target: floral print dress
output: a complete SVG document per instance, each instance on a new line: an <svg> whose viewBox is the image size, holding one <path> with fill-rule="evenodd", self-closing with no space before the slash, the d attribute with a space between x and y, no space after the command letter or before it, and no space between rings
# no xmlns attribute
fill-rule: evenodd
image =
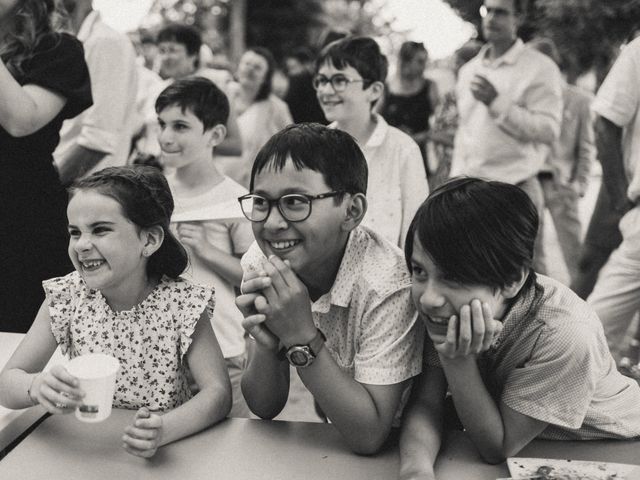
<svg viewBox="0 0 640 480"><path fill-rule="evenodd" d="M193 284L183 279L171 279L165 276L147 298L130 310L117 312L113 311L99 291L88 288L77 271L65 276L44 281L43 285L51 319L51 330L63 353L70 358L85 354L102 352L113 356L119 360L120 368L117 375L113 406L117 408L136 409L145 406L154 411L168 411L184 403L192 396L189 386L187 361L184 357L189 348L196 325L203 312L210 321L215 304L213 288Z"/></svg>

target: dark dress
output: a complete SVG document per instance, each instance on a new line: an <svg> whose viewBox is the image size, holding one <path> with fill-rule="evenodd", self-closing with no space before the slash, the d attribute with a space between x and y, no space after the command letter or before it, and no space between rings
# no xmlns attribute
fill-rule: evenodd
<svg viewBox="0 0 640 480"><path fill-rule="evenodd" d="M432 105L430 92L433 87L433 83L430 79L425 79L425 83L422 89L413 95L397 95L390 92L388 88L386 90L383 108L381 114L390 125L399 128L408 133L412 134L423 131L429 130L429 119L434 111L434 105Z"/></svg>
<svg viewBox="0 0 640 480"><path fill-rule="evenodd" d="M34 56L22 63L22 72L15 77L21 85L34 84L58 93L67 99L65 106L53 120L33 134L20 138L12 137L0 126L0 331L26 332L32 323L44 296L41 280L66 274L73 269L67 253L68 238L66 212L67 196L54 167L52 154L59 141L59 131L63 120L74 117L92 104L90 79L81 42L71 35L50 33L42 37L35 49Z"/></svg>

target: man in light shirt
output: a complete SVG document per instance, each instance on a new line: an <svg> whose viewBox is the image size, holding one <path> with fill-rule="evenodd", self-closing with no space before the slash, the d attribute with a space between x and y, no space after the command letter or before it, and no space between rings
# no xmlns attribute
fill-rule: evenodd
<svg viewBox="0 0 640 480"><path fill-rule="evenodd" d="M542 219L544 211L543 195L537 176L544 164L550 147L559 136L562 116L562 82L559 70L552 60L534 49L527 48L517 36L520 9L519 0L486 0L481 8L483 33L488 42L478 55L461 68L456 88L459 117L459 126L454 143L451 176L462 174L487 178L517 185L529 194ZM537 241L533 268L544 273L544 258L541 242Z"/></svg>
<svg viewBox="0 0 640 480"><path fill-rule="evenodd" d="M127 36L112 29L103 22L98 12L93 10L91 0L64 0L63 4L70 16L71 27L84 46L86 62L89 68L94 105L81 114L63 124L60 134L60 142L54 154L54 159L63 184L68 184L76 178L108 166L124 165L127 161L135 114L135 105L137 89L137 71L135 50Z"/></svg>

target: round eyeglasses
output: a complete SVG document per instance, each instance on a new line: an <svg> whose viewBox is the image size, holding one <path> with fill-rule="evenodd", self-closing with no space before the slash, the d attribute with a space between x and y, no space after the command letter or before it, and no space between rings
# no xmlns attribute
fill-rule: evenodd
<svg viewBox="0 0 640 480"><path fill-rule="evenodd" d="M330 83L332 87L335 92L343 92L347 88L350 83L354 83L361 82L365 83L370 80L364 79L352 79L342 74L336 74L329 77L324 76L326 75L317 74L313 79L313 86L316 91Z"/></svg>
<svg viewBox="0 0 640 480"><path fill-rule="evenodd" d="M313 201L337 196L344 193L344 191L332 191L316 195L310 195L298 193L288 194L282 196L276 199L269 199L260 195L254 194L248 194L238 198L243 213L246 218L253 222L262 222L268 219L272 207L275 203L282 217L286 220L292 222L299 222L307 219L311 213Z"/></svg>

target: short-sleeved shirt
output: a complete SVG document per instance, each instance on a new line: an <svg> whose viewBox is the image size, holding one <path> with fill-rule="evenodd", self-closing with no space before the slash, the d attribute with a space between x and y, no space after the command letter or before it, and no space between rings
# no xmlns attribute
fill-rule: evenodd
<svg viewBox="0 0 640 480"><path fill-rule="evenodd" d="M503 320L504 328L490 349L478 359L478 363L485 385L496 403L502 402L521 414L549 423L538 438L558 440L579 440L640 437L640 387L634 380L620 374L609 351L601 322L593 310L565 285L537 273L535 284L522 293L507 312ZM431 365L439 364L432 342L427 340L425 350L426 362Z"/></svg>
<svg viewBox="0 0 640 480"><path fill-rule="evenodd" d="M361 384L388 385L399 383L420 373L421 367L423 328L417 317L410 296L410 277L401 251L377 233L365 227L358 227L351 232L334 284L330 291L311 304L313 321L326 337L326 348L341 369ZM255 242L241 260L245 272L260 269L265 257Z"/></svg>
<svg viewBox="0 0 640 480"><path fill-rule="evenodd" d="M76 271L66 276L43 281L51 322L51 330L63 354L71 358L86 354L102 352L113 356L119 360L120 368L117 374L113 406L117 408L137 409L145 406L152 410L168 411L184 403L192 396L188 380L188 367L184 357L189 348L196 325L204 312L209 318L213 315L214 303L214 288L196 285L182 279L173 280L165 276L151 293L140 303L130 310L117 312L112 310L100 292L89 288Z"/></svg>
<svg viewBox="0 0 640 480"><path fill-rule="evenodd" d="M227 177L223 181L207 192L192 196L174 194L175 208L172 218L171 227L175 234L181 223L198 223L204 228L207 241L212 245L228 254L239 257L247 251L254 239L250 223L242 213L237 198L247 193L247 189ZM235 296L234 286L204 263L201 258L195 255L189 247L185 246L189 255L189 265L183 276L196 283L215 287L216 295L216 310L211 322L225 359L241 355L245 352L244 330L242 326L242 315L235 305ZM172 185L171 175L168 183Z"/></svg>
<svg viewBox="0 0 640 480"><path fill-rule="evenodd" d="M592 107L595 112L623 128L623 156L625 168L629 182L627 196L633 201L640 199L640 38L637 38L625 46L598 91Z"/></svg>
<svg viewBox="0 0 640 480"><path fill-rule="evenodd" d="M426 174L419 147L413 139L400 130L389 125L382 116L376 115L376 127L365 145L360 145L367 162L368 170L368 182L367 191L368 209L362 224L374 230L396 245L402 248L411 222L418 208L428 195L429 191ZM335 121L328 127L337 128Z"/></svg>

